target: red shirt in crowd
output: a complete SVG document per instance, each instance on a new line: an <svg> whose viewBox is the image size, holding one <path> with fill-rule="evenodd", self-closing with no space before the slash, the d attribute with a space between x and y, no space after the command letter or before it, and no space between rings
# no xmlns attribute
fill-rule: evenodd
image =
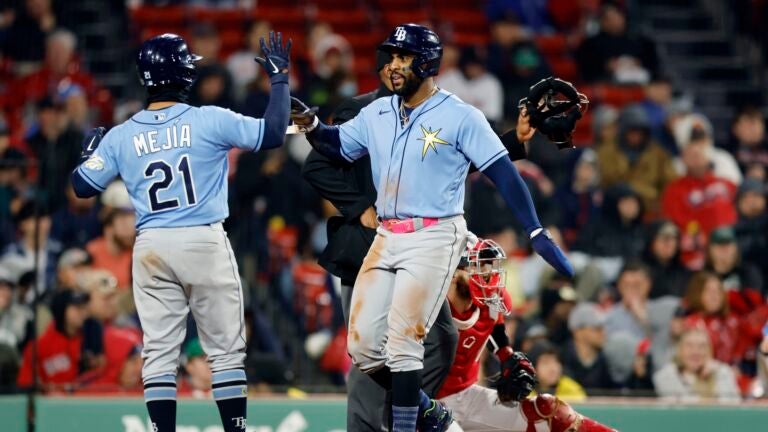
<svg viewBox="0 0 768 432"><path fill-rule="evenodd" d="M70 384L76 382L79 372L79 365L81 354L82 337L79 335L75 337L69 337L58 331L53 321L37 341L37 354L39 383L44 385L49 384ZM32 350L32 343L28 343L24 350L22 364L16 383L21 387L33 386Z"/></svg>
<svg viewBox="0 0 768 432"><path fill-rule="evenodd" d="M106 364L96 379L89 384L96 386L101 386L112 390L120 384L120 377L123 367L130 356L140 350L141 346L141 339L136 332L107 325L104 329L104 352L106 359Z"/></svg>
<svg viewBox="0 0 768 432"><path fill-rule="evenodd" d="M504 316L499 313L493 314L488 306L478 307L474 305L468 310L462 313L457 311L451 304L451 311L454 323L459 331L459 337L455 360L443 385L436 395L438 399L457 393L475 384L478 380L480 364L480 355L495 326L504 323ZM511 299L506 291L502 290L504 302L509 310L512 306Z"/></svg>
<svg viewBox="0 0 768 432"><path fill-rule="evenodd" d="M92 258L92 264L94 268L108 270L116 277L119 288L127 289L131 287L132 250L125 250L114 256L110 251L106 239L102 236L91 241L86 245L86 249Z"/></svg>
<svg viewBox="0 0 768 432"><path fill-rule="evenodd" d="M740 333L741 323L737 316L730 314L725 317L717 315L707 315L699 312L685 317L685 326L693 328L698 328L706 331L709 335L712 346L713 356L718 360L727 364L734 364L742 358L744 353L744 342L746 342Z"/></svg>
<svg viewBox="0 0 768 432"><path fill-rule="evenodd" d="M738 217L734 202L737 190L735 185L729 181L708 173L702 177L685 176L671 182L664 191L662 198L662 210L664 215L675 223L681 229L681 259L686 266L693 269L700 269L703 265L703 251L708 237L711 231L721 226L733 224L737 222Z"/></svg>

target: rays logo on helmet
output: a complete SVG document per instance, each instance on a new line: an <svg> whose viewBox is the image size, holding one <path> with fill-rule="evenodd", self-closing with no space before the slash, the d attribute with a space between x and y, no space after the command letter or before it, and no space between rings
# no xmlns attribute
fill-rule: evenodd
<svg viewBox="0 0 768 432"><path fill-rule="evenodd" d="M395 34L395 38L397 41L401 41L405 40L407 34L405 28L399 25L396 29Z"/></svg>
<svg viewBox="0 0 768 432"><path fill-rule="evenodd" d="M151 75L150 71L144 71L144 78L147 79L151 79Z"/></svg>
<svg viewBox="0 0 768 432"><path fill-rule="evenodd" d="M91 157L87 159L83 166L87 169L95 171L100 171L104 169L104 160L100 156L96 155L92 155Z"/></svg>

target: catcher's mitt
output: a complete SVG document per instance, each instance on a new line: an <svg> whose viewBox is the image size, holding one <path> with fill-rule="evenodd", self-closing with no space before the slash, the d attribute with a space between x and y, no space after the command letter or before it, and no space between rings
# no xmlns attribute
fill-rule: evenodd
<svg viewBox="0 0 768 432"><path fill-rule="evenodd" d="M549 77L538 82L530 88L528 96L520 100L519 109L525 107L530 117L530 125L545 135L561 149L573 147L571 136L577 122L588 107L589 101L587 97L581 93L569 82L553 77Z"/></svg>
<svg viewBox="0 0 768 432"><path fill-rule="evenodd" d="M499 400L502 402L515 402L523 400L531 393L537 382L535 370L527 356L520 352L514 352L501 361L501 372L496 384Z"/></svg>

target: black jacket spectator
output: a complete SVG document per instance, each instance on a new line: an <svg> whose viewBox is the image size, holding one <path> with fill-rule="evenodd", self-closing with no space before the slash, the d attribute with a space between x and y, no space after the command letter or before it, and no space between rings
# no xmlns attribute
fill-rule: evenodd
<svg viewBox="0 0 768 432"><path fill-rule="evenodd" d="M631 68L634 72L642 68L647 72L644 82L658 75L658 59L653 41L643 37L634 36L627 34L626 15L617 5L608 3L602 6L600 14L600 29L599 33L584 40L576 52L576 58L582 79L589 82L602 81L628 81L634 78L635 82L642 81L635 73L629 73Z"/></svg>
<svg viewBox="0 0 768 432"><path fill-rule="evenodd" d="M639 257L642 252L645 241L645 234L641 218L643 212L641 198L628 185L619 185L606 190L600 216L584 227L579 237L574 245L574 249L596 256L609 257L621 257L628 259ZM630 200L636 201L634 205L626 202Z"/></svg>
<svg viewBox="0 0 768 432"><path fill-rule="evenodd" d="M647 265L652 279L652 287L649 297L656 298L668 295L683 297L691 273L680 263L680 234L678 228L671 221L661 220L648 225L648 242L642 257L643 263Z"/></svg>

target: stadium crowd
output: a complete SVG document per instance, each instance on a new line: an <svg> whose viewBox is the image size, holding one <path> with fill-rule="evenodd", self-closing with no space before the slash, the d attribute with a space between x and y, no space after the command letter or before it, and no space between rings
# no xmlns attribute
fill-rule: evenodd
<svg viewBox="0 0 768 432"><path fill-rule="evenodd" d="M710 398L730 401L768 396L768 305L766 297L768 242L767 181L768 144L762 107L739 106L727 142L718 142L711 123L665 76L652 39L630 32L624 2L593 2L569 15L571 2L549 0L529 9L511 1L490 1L481 18L489 30L478 40L448 29L439 85L479 108L498 131L505 131L517 116L517 103L531 84L554 73L581 84L625 86L641 92L632 101L593 104L589 119L580 123L579 149L559 151L540 136L528 143L528 160L516 163L532 193L542 220L568 254L578 273L573 281L562 279L530 250L512 215L488 181L479 174L470 175L466 209L469 228L479 236L496 240L507 251L507 288L516 305L506 324L516 348L527 353L538 371L538 390L576 401L590 395L655 395L683 400ZM118 101L84 68L75 35L57 15L53 0L0 2L0 109L0 391L14 391L34 387L53 392L141 392L141 332L132 301L130 269L135 217L125 188L118 180L97 199L77 200L68 181L79 155L83 133L93 126L117 124L142 107L142 101L128 98ZM300 137L291 137L282 149L263 153L231 153L229 230L247 286L248 379L257 388L327 384L341 386L350 365L336 282L315 261L325 245L326 219L337 211L318 197L300 175L310 146ZM223 29L215 19L184 26L192 51L204 57L190 98L193 105L219 105L256 117L262 116L269 96L269 81L252 60L259 53L258 39L274 27L268 19L249 20L236 43L222 41ZM311 20L303 34L289 34L300 44L291 89L327 118L340 101L375 87L374 49L336 32L340 24ZM184 347L182 391L206 395L212 379L192 324ZM553 38L564 41L569 68L546 54L538 37ZM225 12L239 2L196 1L195 5ZM267 303L292 325L277 325L261 308ZM172 7L180 1L146 1L136 8ZM485 369L490 376L497 367L489 357ZM144 34L136 23L134 43Z"/></svg>

